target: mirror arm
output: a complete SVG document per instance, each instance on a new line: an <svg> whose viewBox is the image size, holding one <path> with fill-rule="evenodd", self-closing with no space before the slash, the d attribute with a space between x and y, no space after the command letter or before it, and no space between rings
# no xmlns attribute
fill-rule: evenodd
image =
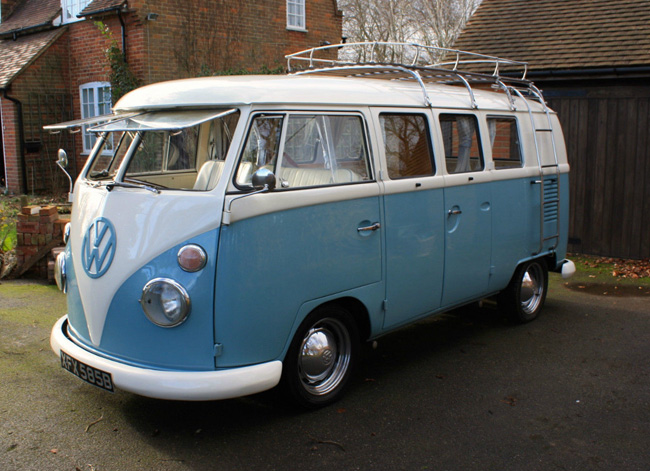
<svg viewBox="0 0 650 471"><path fill-rule="evenodd" d="M257 194L265 193L270 191L269 184L265 184L263 188L259 190L249 193L244 194L233 198L229 201L224 211L222 218L222 225L229 225L231 221L230 222L231 216L231 208L234 201L240 199L248 197Z"/></svg>

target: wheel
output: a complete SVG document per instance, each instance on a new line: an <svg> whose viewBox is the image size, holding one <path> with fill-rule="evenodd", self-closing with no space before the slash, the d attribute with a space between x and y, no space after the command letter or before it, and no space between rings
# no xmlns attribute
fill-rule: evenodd
<svg viewBox="0 0 650 471"><path fill-rule="evenodd" d="M524 323L534 320L539 314L543 306L547 292L548 286L548 270L546 264L543 259L537 259L522 264L517 268L513 277L509 285L504 291L500 293L497 300L499 308L505 311L510 319L519 323Z"/></svg>
<svg viewBox="0 0 650 471"><path fill-rule="evenodd" d="M315 408L331 404L342 396L358 357L359 343L357 326L349 312L338 306L330 305L319 308L310 314L300 326L291 344L283 365L282 382L286 392L300 407Z"/></svg>

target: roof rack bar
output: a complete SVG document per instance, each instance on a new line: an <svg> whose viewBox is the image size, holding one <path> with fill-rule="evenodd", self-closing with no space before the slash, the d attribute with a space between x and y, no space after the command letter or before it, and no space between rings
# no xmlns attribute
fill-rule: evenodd
<svg viewBox="0 0 650 471"><path fill-rule="evenodd" d="M496 77L502 65L517 67L524 70L521 72L521 79L525 79L527 72L527 62L519 61L454 49L410 43L373 41L369 42L344 43L315 47L284 56L288 62L288 70L292 72L292 61L309 61L309 67L313 67L315 61L327 63L331 66L364 62L359 60L354 61L336 58L323 58L316 60L315 55L319 52L327 51L346 52L352 51L358 56L359 50L369 52L370 58L370 63L382 63L376 59L378 46L384 46L391 49L394 53L400 49L402 57L407 49L415 49L415 54L411 64L398 64L405 66L417 66L422 57L422 53L426 51L430 54L430 58L436 58L451 55L455 56L451 69L457 71L461 65L484 63L494 64ZM423 63L419 66L438 68L443 68L451 63L434 61L427 63Z"/></svg>
<svg viewBox="0 0 650 471"><path fill-rule="evenodd" d="M349 76L417 81L423 92L426 105L432 106L424 83L439 83L451 85L463 85L467 90L473 110L479 108L471 84L495 83L506 93L511 110L515 110L515 100L511 92L511 87L520 86L534 96L538 95L531 86L531 82L525 78L529 65L525 62L453 49L422 45L415 43L403 43L372 41L321 46L286 55L288 70L292 73L292 63L303 61L308 64L308 68L293 73L301 74L310 73L339 75ZM377 59L379 46L386 48L385 57ZM330 55L321 55L317 53L330 51ZM336 52L336 58L333 58L332 50ZM509 67L507 71L503 72L503 67ZM354 55L348 54L351 48ZM512 72L513 66L518 71ZM355 54L357 59L353 60Z"/></svg>
<svg viewBox="0 0 650 471"><path fill-rule="evenodd" d="M478 106L472 89L470 84L469 83L462 75L457 73L456 75L463 83L468 91L468 92L470 96L471 105L472 109L478 109Z"/></svg>
<svg viewBox="0 0 650 471"><path fill-rule="evenodd" d="M421 76L417 70L397 65L383 65L379 67L375 65L367 64L362 64L358 65L344 65L332 67L325 69L312 69L295 72L294 75L303 75L321 73L325 71L342 71L346 70L353 71L371 71L359 74L351 74L355 76L364 77L379 76L382 72L371 72L380 68L387 71L398 71L413 77L419 84L423 94L426 106L432 107L432 103L430 99L424 82Z"/></svg>

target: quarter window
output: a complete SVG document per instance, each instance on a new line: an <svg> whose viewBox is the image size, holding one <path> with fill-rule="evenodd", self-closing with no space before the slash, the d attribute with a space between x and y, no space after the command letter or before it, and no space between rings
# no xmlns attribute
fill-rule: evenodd
<svg viewBox="0 0 650 471"><path fill-rule="evenodd" d="M110 84L106 82L93 82L80 86L81 118L85 119L110 113L111 105L111 91ZM90 152L95 144L96 136L92 133L88 132L88 126L83 126L83 148L84 152ZM104 147L104 152L112 152L112 147L111 143L107 143Z"/></svg>
<svg viewBox="0 0 650 471"><path fill-rule="evenodd" d="M478 123L475 116L467 115L462 115L440 114L440 121L445 151L445 157L447 172L452 174L484 170L484 163L481 148L479 142Z"/></svg>
<svg viewBox="0 0 650 471"><path fill-rule="evenodd" d="M516 118L504 117L488 117L487 121L492 151L492 158L496 169L514 168L518 168L522 166L522 159L521 148Z"/></svg>
<svg viewBox="0 0 650 471"><path fill-rule="evenodd" d="M424 115L414 114L389 114L385 113L380 115L380 120L382 128L388 175L392 179L432 175L435 171L432 158L429 129Z"/></svg>
<svg viewBox="0 0 650 471"><path fill-rule="evenodd" d="M305 9L305 0L287 0L287 28L290 29L304 31L306 30Z"/></svg>

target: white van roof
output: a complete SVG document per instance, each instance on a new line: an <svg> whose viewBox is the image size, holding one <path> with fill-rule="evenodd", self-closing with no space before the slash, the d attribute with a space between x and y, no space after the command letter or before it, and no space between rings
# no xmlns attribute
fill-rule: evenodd
<svg viewBox="0 0 650 471"><path fill-rule="evenodd" d="M383 80L366 78L334 77L311 75L269 75L229 76L195 78L156 83L139 88L122 97L113 108L118 113L147 110L228 107L247 105L324 105L408 107L425 107L426 103L422 88L416 83L399 80ZM426 90L433 107L456 109L471 109L472 101L466 87L435 84L426 84ZM479 110L507 111L511 109L508 97L505 93L474 89L474 97ZM514 98L517 109L527 110L521 98ZM527 100L533 110L542 110L542 105L532 100Z"/></svg>

